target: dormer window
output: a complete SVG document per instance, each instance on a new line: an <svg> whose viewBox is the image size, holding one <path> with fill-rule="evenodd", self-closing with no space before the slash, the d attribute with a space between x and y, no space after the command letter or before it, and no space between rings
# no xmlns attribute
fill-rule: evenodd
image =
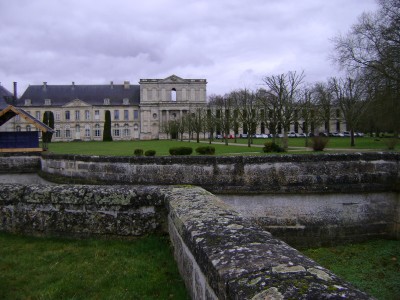
<svg viewBox="0 0 400 300"><path fill-rule="evenodd" d="M25 106L29 106L33 103L31 103L31 99L25 99Z"/></svg>
<svg viewBox="0 0 400 300"><path fill-rule="evenodd" d="M51 105L51 99L45 99L45 105Z"/></svg>
<svg viewBox="0 0 400 300"><path fill-rule="evenodd" d="M124 98L123 101L123 105L129 105L129 98Z"/></svg>
<svg viewBox="0 0 400 300"><path fill-rule="evenodd" d="M110 105L110 99L109 98L105 98L104 101L104 105Z"/></svg>

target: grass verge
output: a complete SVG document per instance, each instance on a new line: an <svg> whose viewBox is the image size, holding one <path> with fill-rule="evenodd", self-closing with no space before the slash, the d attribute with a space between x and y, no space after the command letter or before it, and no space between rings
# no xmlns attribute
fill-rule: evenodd
<svg viewBox="0 0 400 300"><path fill-rule="evenodd" d="M334 247L313 249L309 249L302 252L323 266L329 269L358 288L379 299L392 300L399 299L400 291L400 241L390 240L374 240L363 243L346 245Z"/></svg>
<svg viewBox="0 0 400 300"><path fill-rule="evenodd" d="M53 238L37 238L0 233L0 299L189 299L170 249L168 237L164 236L149 236L128 241L102 240L80 240Z"/></svg>

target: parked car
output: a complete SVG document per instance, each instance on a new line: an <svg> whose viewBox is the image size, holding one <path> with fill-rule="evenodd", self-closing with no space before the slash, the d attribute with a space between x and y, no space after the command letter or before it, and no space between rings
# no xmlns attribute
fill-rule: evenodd
<svg viewBox="0 0 400 300"><path fill-rule="evenodd" d="M341 133L337 132L333 132L332 135L334 137L342 137L345 136Z"/></svg>
<svg viewBox="0 0 400 300"><path fill-rule="evenodd" d="M342 133L344 137L350 137L351 135L349 131L345 131Z"/></svg>
<svg viewBox="0 0 400 300"><path fill-rule="evenodd" d="M364 133L360 132L357 132L356 131L355 136L360 137L364 137Z"/></svg>
<svg viewBox="0 0 400 300"><path fill-rule="evenodd" d="M297 137L295 132L291 131L293 132L289 132L288 134L288 138L289 137L293 138L291 137Z"/></svg>
<svg viewBox="0 0 400 300"><path fill-rule="evenodd" d="M306 134L304 133L297 133L296 136L300 138L305 138L306 136Z"/></svg>
<svg viewBox="0 0 400 300"><path fill-rule="evenodd" d="M261 138L269 138L269 135L267 134L261 134Z"/></svg>
<svg viewBox="0 0 400 300"><path fill-rule="evenodd" d="M240 134L240 138L246 138L249 136L246 134Z"/></svg>

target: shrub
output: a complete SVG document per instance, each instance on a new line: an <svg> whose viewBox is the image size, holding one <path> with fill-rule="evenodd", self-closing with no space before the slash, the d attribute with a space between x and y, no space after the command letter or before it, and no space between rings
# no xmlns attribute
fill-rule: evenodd
<svg viewBox="0 0 400 300"><path fill-rule="evenodd" d="M156 152L155 150L148 150L144 152L145 156L155 156Z"/></svg>
<svg viewBox="0 0 400 300"><path fill-rule="evenodd" d="M198 154L205 155L214 155L215 153L215 147L211 146L202 146L195 149L195 150Z"/></svg>
<svg viewBox="0 0 400 300"><path fill-rule="evenodd" d="M285 151L284 148L273 142L266 142L264 143L263 152L267 153L270 152L283 152Z"/></svg>
<svg viewBox="0 0 400 300"><path fill-rule="evenodd" d="M134 155L137 156L142 156L143 154L143 149L135 149L134 151Z"/></svg>
<svg viewBox="0 0 400 300"><path fill-rule="evenodd" d="M390 137L392 138L388 138L384 140L384 144L385 143L388 150L394 150L399 141L398 140L396 137Z"/></svg>
<svg viewBox="0 0 400 300"><path fill-rule="evenodd" d="M326 146L328 143L329 139L327 137L321 136L316 136L312 137L312 147L314 151L323 151Z"/></svg>
<svg viewBox="0 0 400 300"><path fill-rule="evenodd" d="M190 147L173 147L175 148L170 148L169 151L170 155L191 155L193 151L194 150Z"/></svg>

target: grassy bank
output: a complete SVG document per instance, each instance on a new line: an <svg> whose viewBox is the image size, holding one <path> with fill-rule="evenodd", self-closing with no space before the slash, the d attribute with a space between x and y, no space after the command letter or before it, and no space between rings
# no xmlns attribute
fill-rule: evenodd
<svg viewBox="0 0 400 300"><path fill-rule="evenodd" d="M48 151L53 153L68 154L97 155L126 156L133 156L134 149L151 150L155 150L157 156L162 156L169 155L169 149L173 147L190 146L194 151L197 147L207 145L207 141L200 143L184 141L160 140L151 140L149 141L129 141L97 142L93 141L87 142L60 142L48 144ZM252 147L247 147L247 139L238 139L236 144L234 140L229 140L229 146L224 145L222 140L216 140L213 145L216 149L216 155L266 155L262 150L262 145L267 141L272 141L272 139L254 139ZM362 151L371 150L385 151L387 147L385 139L377 139L365 137L356 140L356 145L352 150ZM349 151L349 138L330 138L326 152L341 152ZM305 143L305 138L291 138L289 141L289 153L309 153L310 149L304 147ZM400 141L396 149L400 151ZM196 155L195 150L192 155Z"/></svg>
<svg viewBox="0 0 400 300"><path fill-rule="evenodd" d="M179 274L169 246L168 237L150 236L129 241L91 240L80 240L26 237L0 233L0 299L189 299L182 280Z"/></svg>
<svg viewBox="0 0 400 300"><path fill-rule="evenodd" d="M302 252L305 254L347 281L348 281L360 289L377 298L383 300L395 300L400 299L400 241L382 240L376 240L364 243L333 247L328 248L310 249Z"/></svg>

